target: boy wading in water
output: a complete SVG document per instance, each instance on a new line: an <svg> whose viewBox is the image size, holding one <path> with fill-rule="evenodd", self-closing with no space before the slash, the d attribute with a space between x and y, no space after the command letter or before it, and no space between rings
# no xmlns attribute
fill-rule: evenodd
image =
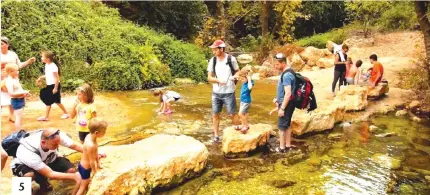
<svg viewBox="0 0 430 195"><path fill-rule="evenodd" d="M82 179L80 183L77 183L74 189L73 194L79 195L84 194L91 180L91 172L93 172L93 177L98 170L102 168L99 161L100 157L106 157L102 155L99 155L98 151L98 147L97 138L101 138L105 135L107 127L107 122L101 119L97 118L93 118L90 122L89 127L90 134L85 138L83 146L83 151L82 158L78 165L78 171Z"/></svg>

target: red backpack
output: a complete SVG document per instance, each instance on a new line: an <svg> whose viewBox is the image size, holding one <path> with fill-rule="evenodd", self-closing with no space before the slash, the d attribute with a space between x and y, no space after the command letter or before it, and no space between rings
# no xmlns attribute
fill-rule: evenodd
<svg viewBox="0 0 430 195"><path fill-rule="evenodd" d="M317 108L316 100L315 96L313 92L313 86L310 80L306 77L298 73L296 73L290 68L289 68L281 74L281 84L283 81L283 77L285 73L289 72L295 76L295 86L291 86L293 87L292 97L291 95L290 100L292 101L296 108L303 109L309 108L308 109L307 111L311 111Z"/></svg>

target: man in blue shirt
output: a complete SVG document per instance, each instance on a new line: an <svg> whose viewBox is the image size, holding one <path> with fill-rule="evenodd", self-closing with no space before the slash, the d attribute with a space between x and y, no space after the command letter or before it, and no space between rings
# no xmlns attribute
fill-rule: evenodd
<svg viewBox="0 0 430 195"><path fill-rule="evenodd" d="M292 147L291 142L291 128L290 128L292 116L295 109L293 102L289 100L292 97L296 80L295 79L295 75L288 70L291 69L291 64L287 63L287 59L285 55L279 52L275 57L275 68L281 72L281 77L278 83L277 92L277 100L279 109L278 114L278 125L280 140L280 146L276 150L277 152L284 153Z"/></svg>

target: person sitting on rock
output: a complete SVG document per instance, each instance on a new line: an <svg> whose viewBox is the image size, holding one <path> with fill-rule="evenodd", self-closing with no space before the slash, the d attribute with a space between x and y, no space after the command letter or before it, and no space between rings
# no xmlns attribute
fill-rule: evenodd
<svg viewBox="0 0 430 195"><path fill-rule="evenodd" d="M158 114L170 114L172 113L170 105L170 102L177 101L181 98L180 94L176 92L172 91L155 90L153 93L154 96L159 96L160 98L160 103L161 105L159 109L157 110Z"/></svg>
<svg viewBox="0 0 430 195"><path fill-rule="evenodd" d="M247 121L247 117L248 113L251 103L252 98L251 97L251 91L254 85L254 81L252 80L251 79L251 75L250 70L244 70L240 71L239 76L234 76L237 78L242 82L242 85L240 94L240 103L239 116L241 120L242 124L242 126L235 126L235 130L239 130L243 133L245 133L249 130L249 126Z"/></svg>
<svg viewBox="0 0 430 195"><path fill-rule="evenodd" d="M351 67L347 72L346 81L348 84L349 85L353 85L357 83L358 83L358 77L359 79L361 74L361 70L360 68L362 64L362 61L360 60L358 60L355 65L356 66L351 66Z"/></svg>
<svg viewBox="0 0 430 195"><path fill-rule="evenodd" d="M99 157L98 152L98 146L97 139L101 138L105 135L107 128L107 122L101 119L97 118L93 118L90 122L89 127L90 134L85 138L83 146L83 154L81 160L78 165L78 171L81 178L82 179L80 183L76 183L76 185L72 194L81 195L85 192L91 180L91 172L93 172L93 177L99 169L101 169Z"/></svg>
<svg viewBox="0 0 430 195"><path fill-rule="evenodd" d="M51 191L52 187L47 180L46 178L58 180L73 180L79 183L81 178L74 174L76 173L74 166L67 158L61 157L58 154L59 145L61 145L82 153L83 149L81 144L72 140L69 136L57 129L53 128L49 128L33 132L28 136L20 140L20 144L16 151L16 158L12 159L11 166L13 175L20 177L30 177L40 184L40 189L44 191Z"/></svg>
<svg viewBox="0 0 430 195"><path fill-rule="evenodd" d="M374 88L380 82L381 82L383 76L384 70L384 69L381 63L377 61L377 55L375 54L373 54L369 57L371 64L373 64L373 65L370 78L369 79L370 88Z"/></svg>

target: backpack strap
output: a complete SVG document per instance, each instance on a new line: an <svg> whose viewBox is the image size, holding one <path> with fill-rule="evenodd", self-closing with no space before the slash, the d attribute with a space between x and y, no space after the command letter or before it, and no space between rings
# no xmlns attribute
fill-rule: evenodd
<svg viewBox="0 0 430 195"><path fill-rule="evenodd" d="M215 55L212 59L213 67L213 71L215 78L217 77L216 74L215 68L217 61L217 59Z"/></svg>
<svg viewBox="0 0 430 195"><path fill-rule="evenodd" d="M40 156L41 158L41 154L40 151L29 144L25 138L30 136L30 135L40 132L44 131L41 129L38 130L32 131L27 132L27 135L23 138L20 140L20 145L24 146L24 147Z"/></svg>
<svg viewBox="0 0 430 195"><path fill-rule="evenodd" d="M231 71L231 75L233 75L239 70L234 70L232 63L231 56L232 55L228 55L227 59L227 63L229 66Z"/></svg>
<svg viewBox="0 0 430 195"><path fill-rule="evenodd" d="M292 68L288 68L288 69L284 71L281 75L281 79L280 77L281 83L283 83L283 77L285 73L289 72L294 75L292 76L296 76L295 75L294 69L293 71Z"/></svg>

